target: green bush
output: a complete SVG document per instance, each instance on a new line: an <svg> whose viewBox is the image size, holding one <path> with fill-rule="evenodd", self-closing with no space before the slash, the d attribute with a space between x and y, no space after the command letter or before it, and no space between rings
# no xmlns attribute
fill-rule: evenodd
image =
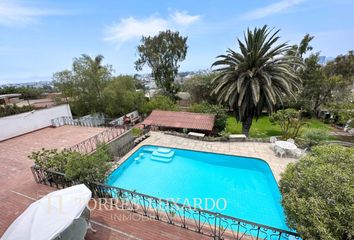
<svg viewBox="0 0 354 240"><path fill-rule="evenodd" d="M44 148L40 151L32 152L32 154L28 157L33 160L36 165L42 168L50 170L64 173L66 164L68 163L69 159L78 159L83 157L84 156L80 153L75 151L65 150L59 151L56 149L44 149Z"/></svg>
<svg viewBox="0 0 354 240"><path fill-rule="evenodd" d="M56 149L51 150L43 149L41 151L33 152L29 158L34 160L35 164L41 168L45 169L59 172L64 173L66 178L70 180L75 180L83 182L88 181L94 181L103 182L105 179L105 175L110 168L111 164L110 163L111 157L106 146L103 145L90 155L86 155L75 151L65 150L59 151Z"/></svg>
<svg viewBox="0 0 354 240"><path fill-rule="evenodd" d="M220 132L224 130L226 125L226 123L228 116L225 110L222 105L213 105L206 103L202 103L198 104L192 104L188 110L188 111L192 112L201 113L215 114L215 125L216 129Z"/></svg>
<svg viewBox="0 0 354 240"><path fill-rule="evenodd" d="M300 135L300 131L301 129L306 123L302 120L301 115L301 111L298 111L294 109L289 108L284 110L279 110L275 113L272 114L269 119L274 124L275 124L279 125L282 133L282 138L285 139L293 138L294 139Z"/></svg>
<svg viewBox="0 0 354 240"><path fill-rule="evenodd" d="M354 239L354 176L353 172L354 166L354 148L347 148L336 145L315 146L308 155L297 162L289 164L284 172L280 181L280 188L282 195L282 202L286 215L289 227L296 229L303 239L328 239L332 240L341 239Z"/></svg>
<svg viewBox="0 0 354 240"><path fill-rule="evenodd" d="M143 133L142 129L138 128L132 128L132 133L134 137L138 137L138 136L142 135L142 131Z"/></svg>
<svg viewBox="0 0 354 240"><path fill-rule="evenodd" d="M164 95L157 95L152 98L139 109L139 112L147 114L149 114L154 110L163 110L174 111L178 111L178 107L171 98Z"/></svg>
<svg viewBox="0 0 354 240"><path fill-rule="evenodd" d="M219 133L219 134L221 138L221 140L225 140L225 141L229 140L230 132L228 132L224 130Z"/></svg>
<svg viewBox="0 0 354 240"><path fill-rule="evenodd" d="M191 97L192 102L195 103L203 103L201 102L216 103L217 101L216 96L211 94L211 93L214 88L212 81L216 76L215 72L210 74L208 74L196 75L191 78L183 82L182 88L186 91L188 91Z"/></svg>
<svg viewBox="0 0 354 240"><path fill-rule="evenodd" d="M136 83L135 79L130 76L125 76L121 75L123 76L118 76L113 78L113 80L109 81L104 89L102 93L104 100L104 113L111 117L123 116L127 113L138 109L146 103L146 101L143 91L136 91Z"/></svg>
<svg viewBox="0 0 354 240"><path fill-rule="evenodd" d="M327 139L328 139L329 135L327 130L321 129L310 129L306 131L305 131L302 136L304 143L307 147L311 147L317 145L321 142Z"/></svg>
<svg viewBox="0 0 354 240"><path fill-rule="evenodd" d="M106 147L100 147L94 154L88 155L84 155L83 157L76 159L70 158L67 163L65 167L65 177L71 180L77 180L81 182L89 181L102 182L105 180L106 173L107 173L111 166L110 166L109 162L111 158Z"/></svg>
<svg viewBox="0 0 354 240"><path fill-rule="evenodd" d="M20 107L16 105L7 105L3 106L0 106L0 117L3 117L18 114L31 111L35 109L35 108L29 105L27 105Z"/></svg>

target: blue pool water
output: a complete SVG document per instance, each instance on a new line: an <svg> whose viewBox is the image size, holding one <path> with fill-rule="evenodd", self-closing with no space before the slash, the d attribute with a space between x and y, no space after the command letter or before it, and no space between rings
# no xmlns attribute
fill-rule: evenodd
<svg viewBox="0 0 354 240"><path fill-rule="evenodd" d="M225 210L209 209L209 210L242 219L282 229L289 230L286 225L284 213L280 204L281 196L277 184L267 163L258 159L179 149L167 149L156 146L143 146L133 154L107 178L107 184L164 199L174 199L182 204L187 201L192 205L195 198L207 199L206 198L218 199L223 198L227 203ZM221 209L225 207L223 201L219 200Z"/></svg>

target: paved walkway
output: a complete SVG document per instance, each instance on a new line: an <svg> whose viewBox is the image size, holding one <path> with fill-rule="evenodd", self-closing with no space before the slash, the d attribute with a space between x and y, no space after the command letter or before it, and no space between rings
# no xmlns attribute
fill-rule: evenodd
<svg viewBox="0 0 354 240"><path fill-rule="evenodd" d="M280 179L280 175L285 169L287 165L291 162L295 162L297 160L293 158L280 158L276 156L271 148L270 143L254 142L209 142L196 140L165 134L162 132L151 132L151 136L145 140L126 155L121 161L124 161L130 154L134 152L143 145L155 145L167 147L181 148L200 151L213 152L233 155L250 157L259 158L265 160L269 165L272 170L274 176L277 181L281 180Z"/></svg>

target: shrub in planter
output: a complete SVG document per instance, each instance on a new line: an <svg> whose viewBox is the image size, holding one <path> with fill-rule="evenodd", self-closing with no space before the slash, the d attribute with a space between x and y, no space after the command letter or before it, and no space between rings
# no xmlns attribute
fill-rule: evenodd
<svg viewBox="0 0 354 240"><path fill-rule="evenodd" d="M45 169L64 173L66 164L69 162L67 161L75 160L79 159L83 157L83 154L79 153L79 152L67 150L65 149L61 151L59 151L56 149L45 149L43 147L41 151L32 152L32 154L28 157L33 160L35 164L41 168Z"/></svg>
<svg viewBox="0 0 354 240"><path fill-rule="evenodd" d="M59 172L64 173L66 178L70 180L74 180L82 182L88 181L92 181L103 182L107 173L111 166L110 160L112 159L109 153L106 145L102 145L92 154L88 155L80 153L75 151L65 150L59 151L56 149L49 150L47 149L42 149L41 151L33 152L29 158L33 159L36 165L43 169L55 171Z"/></svg>
<svg viewBox="0 0 354 240"><path fill-rule="evenodd" d="M220 135L221 139L221 141L228 141L229 139L230 133L224 130L222 131L221 131L219 135Z"/></svg>
<svg viewBox="0 0 354 240"><path fill-rule="evenodd" d="M132 133L134 137L138 137L142 135L143 131L142 129L138 128L132 128Z"/></svg>
<svg viewBox="0 0 354 240"><path fill-rule="evenodd" d="M89 181L100 182L104 182L106 174L110 168L112 164L109 164L111 157L108 153L107 148L101 146L94 154L88 155L84 155L83 157L76 159L72 159L74 158L69 159L65 167L65 177L71 180L78 180L81 182Z"/></svg>

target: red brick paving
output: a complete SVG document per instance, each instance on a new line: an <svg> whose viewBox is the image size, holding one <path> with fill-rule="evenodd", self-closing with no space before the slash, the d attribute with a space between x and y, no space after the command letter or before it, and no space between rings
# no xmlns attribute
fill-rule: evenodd
<svg viewBox="0 0 354 240"><path fill-rule="evenodd" d="M210 238L189 230L184 229L180 227L172 225L142 216L143 215L135 214L126 210L117 209L113 208L115 209L105 211L99 210L92 211L91 216L91 220L99 222L105 224L113 228L124 232L129 234L135 238L132 239L159 239L163 240L174 239L210 239ZM130 239L126 236L123 236L123 238L119 238L111 237L106 239ZM89 233L88 239L96 239L91 237L95 237L96 234ZM97 224L93 227L96 228ZM109 231L106 228L105 231Z"/></svg>
<svg viewBox="0 0 354 240"><path fill-rule="evenodd" d="M47 128L31 133L1 142L0 143L0 217L0 236L4 233L7 228L34 200L39 198L56 189L43 185L35 183L30 168L33 163L27 156L33 151L39 150L42 148L58 148L60 149L71 146L97 134L105 129L101 128L96 128L72 126L65 126L58 128ZM106 240L121 239L208 239L207 237L191 231L175 226L150 219L144 218L140 215L124 210L105 211L99 210L95 210L91 212L92 225L98 231L95 233L88 231L87 240L101 239Z"/></svg>
<svg viewBox="0 0 354 240"><path fill-rule="evenodd" d="M23 193L31 193L31 196L37 198L38 195L45 194L52 190L51 188L44 186L35 183L31 172L30 167L34 162L27 157L31 152L39 150L42 148L56 148L61 149L76 144L105 130L104 128L97 128L70 126L65 126L58 128L46 128L27 134L4 141L0 142L0 215L0 236L8 226L29 204L30 200L19 196L13 193L13 191Z"/></svg>
<svg viewBox="0 0 354 240"><path fill-rule="evenodd" d="M78 143L103 131L104 131L104 128L96 128L72 126L65 126L58 128L47 128L11 139L0 142L0 186L7 186L0 189L0 200L9 190L16 189L19 184L23 184L34 181L29 167L34 163L27 157L31 152L39 150L42 148L56 148L60 149L71 146Z"/></svg>

